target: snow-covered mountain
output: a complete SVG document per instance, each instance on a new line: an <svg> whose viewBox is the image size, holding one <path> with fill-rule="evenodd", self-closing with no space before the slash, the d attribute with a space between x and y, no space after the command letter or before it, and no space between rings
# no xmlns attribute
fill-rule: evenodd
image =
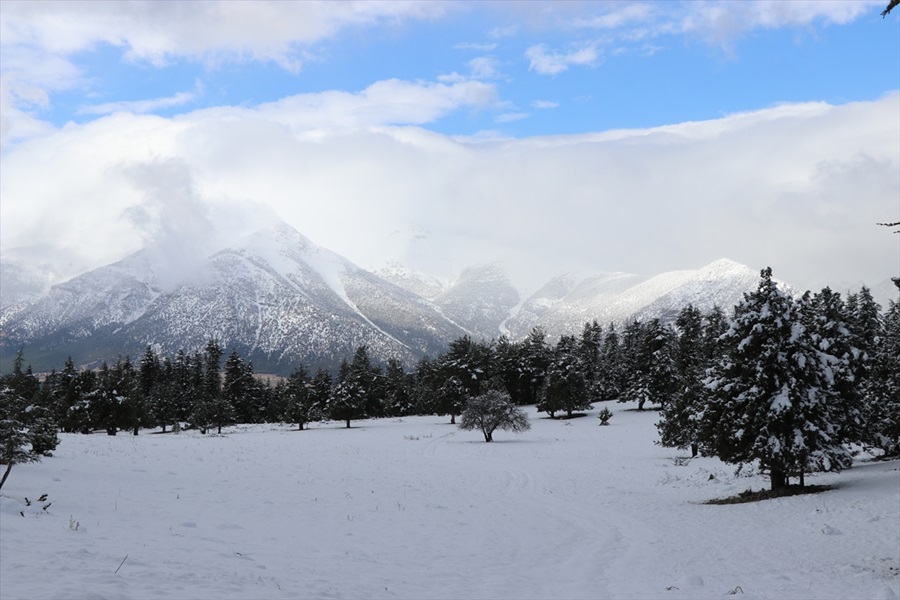
<svg viewBox="0 0 900 600"><path fill-rule="evenodd" d="M424 354L441 352L448 341L466 333L444 317L433 304L360 268L336 254L318 246L284 223L258 232L209 257L192 277L169 292L161 292L155 284L154 270L142 252L117 263L87 273L53 288L41 299L0 311L3 345L7 351L25 344L32 354L51 355L56 363L76 347L84 362L129 353L134 356L149 344L166 353L203 348L208 339L217 339L227 348L236 348L253 361L258 370L289 371L298 364L332 366L355 351L358 346L367 345L372 355L382 359L394 357L410 362Z"/></svg>
<svg viewBox="0 0 900 600"><path fill-rule="evenodd" d="M375 270L374 274L386 281L426 299L432 299L446 290L448 286L438 278L414 270L397 262L393 262L379 269Z"/></svg>
<svg viewBox="0 0 900 600"><path fill-rule="evenodd" d="M434 302L447 317L464 328L476 339L490 340L498 337L502 323L510 317L512 309L520 302L519 293L512 285L502 267L496 264L489 264L467 268L449 288L435 297Z"/></svg>
<svg viewBox="0 0 900 600"><path fill-rule="evenodd" d="M612 322L620 323L633 319L645 320L653 318L672 320L685 305L692 304L705 312L717 304L727 312L743 298L743 294L754 289L759 279L759 272L724 258L700 269L668 272L649 278L623 273L607 274L580 279L571 275L561 276L551 281L525 301L518 313L505 324L510 339L522 339L536 326L541 326L551 338L564 334L578 333L586 322L597 320L602 326Z"/></svg>
<svg viewBox="0 0 900 600"><path fill-rule="evenodd" d="M493 264L470 267L451 286L395 264L374 274L315 244L285 223L277 223L235 242L213 254L173 285L173 270L163 267L153 252L140 251L116 263L82 274L43 293L34 290L0 309L0 348L6 361L22 346L37 370L59 367L69 354L81 365L126 354L136 357L149 345L170 356L180 349L198 351L212 338L252 360L257 370L287 374L298 365L334 367L365 344L376 361L398 358L410 365L420 357L442 353L449 342L467 333L477 340L492 340L504 333L514 340L524 339L535 325L543 327L551 339L566 333L578 333L585 322L596 320L602 324L652 318L672 319L688 302L705 311L717 304L727 311L759 281L756 270L724 259L697 270L668 272L650 278L621 272L580 278L572 274L556 277L523 301L500 265Z"/></svg>

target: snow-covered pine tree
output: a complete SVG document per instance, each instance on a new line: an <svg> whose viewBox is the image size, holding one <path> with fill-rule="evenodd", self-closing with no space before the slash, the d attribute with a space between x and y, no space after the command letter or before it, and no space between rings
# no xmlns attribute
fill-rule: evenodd
<svg viewBox="0 0 900 600"><path fill-rule="evenodd" d="M303 365L299 365L290 376L284 389L284 394L286 395L284 421L298 424L299 430L303 430L306 424L319 418L312 381L307 370Z"/></svg>
<svg viewBox="0 0 900 600"><path fill-rule="evenodd" d="M896 301L891 301L883 319L884 329L875 348L864 387L864 418L866 425L864 438L866 445L883 450L885 456L900 456L900 298Z"/></svg>
<svg viewBox="0 0 900 600"><path fill-rule="evenodd" d="M546 334L542 328L534 327L521 345L519 356L519 373L520 389L523 393L518 403L525 404L536 404L540 397L552 352L546 340Z"/></svg>
<svg viewBox="0 0 900 600"><path fill-rule="evenodd" d="M691 447L693 457L699 453L696 416L703 395L707 391L704 382L706 369L709 365L705 348L703 317L702 313L692 305L688 305L679 313L676 322L678 337L674 349L674 361L677 385L670 402L664 405L660 414L661 419L657 424L661 445L683 449Z"/></svg>
<svg viewBox="0 0 900 600"><path fill-rule="evenodd" d="M625 379L619 336L615 324L611 323L607 329L600 352L596 389L599 399L606 400L618 398L624 389Z"/></svg>
<svg viewBox="0 0 900 600"><path fill-rule="evenodd" d="M540 401L536 407L538 411L547 412L551 418L555 418L555 413L564 411L568 417L572 417L575 411L588 410L592 407L584 365L582 360L578 341L572 336L563 335L559 340L553 351L552 357L547 370Z"/></svg>
<svg viewBox="0 0 900 600"><path fill-rule="evenodd" d="M411 415L415 413L414 380L411 374L406 373L402 363L394 357L388 360L384 376L385 408L385 415L394 417Z"/></svg>
<svg viewBox="0 0 900 600"><path fill-rule="evenodd" d="M638 410L642 410L647 402L656 402L663 406L671 400L676 387L676 377L673 350L673 334L671 329L662 325L659 319L653 319L645 325L633 325L626 329L627 346L634 345L627 349L630 364L628 385L619 399L620 402L635 401L638 405Z"/></svg>
<svg viewBox="0 0 900 600"><path fill-rule="evenodd" d="M57 426L52 408L49 403L50 393L44 395L45 402L41 402L40 384L29 368L23 371L23 359L21 350L14 361L13 372L0 378L0 463L5 466L0 481L0 489L7 479L12 468L16 464L39 461L42 456L49 456L58 444Z"/></svg>
<svg viewBox="0 0 900 600"><path fill-rule="evenodd" d="M848 325L849 317L846 306L839 294L826 287L819 293L812 295L804 294L800 304L804 324L810 336L813 349L818 358L819 377L817 393L821 394L829 415L828 419L834 429L833 437L843 443L857 443L862 440L863 432L862 398L858 378L866 369L858 367L864 355L854 344L854 339Z"/></svg>
<svg viewBox="0 0 900 600"><path fill-rule="evenodd" d="M758 287L736 306L733 324L724 335L725 353L712 370L702 408L698 415L700 450L733 464L745 464L757 461L762 469L768 470L772 489L779 490L787 486L790 477L816 470L839 470L850 465L851 457L841 437L843 416L829 406L834 397L830 391L829 369L833 364L829 354L814 349L814 339L803 323L798 304L773 282L771 267L762 271Z"/></svg>
<svg viewBox="0 0 900 600"><path fill-rule="evenodd" d="M341 365L334 385L328 399L327 414L329 419L337 421L344 421L347 429L351 427L351 421L365 417L365 390L353 374L350 363L344 360Z"/></svg>

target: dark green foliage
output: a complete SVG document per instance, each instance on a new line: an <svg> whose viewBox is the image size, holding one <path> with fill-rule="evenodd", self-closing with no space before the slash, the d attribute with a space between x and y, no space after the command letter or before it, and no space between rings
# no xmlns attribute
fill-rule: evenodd
<svg viewBox="0 0 900 600"><path fill-rule="evenodd" d="M330 420L344 421L349 429L353 420L363 418L365 414L365 389L360 381L353 374L350 364L345 361L341 365L334 385L329 396L327 408L327 415Z"/></svg>
<svg viewBox="0 0 900 600"><path fill-rule="evenodd" d="M874 348L874 353L868 366L870 375L864 383L865 397L863 409L866 426L864 432L864 442L869 446L880 449L888 456L900 456L900 299L891 302L883 320L884 328Z"/></svg>
<svg viewBox="0 0 900 600"><path fill-rule="evenodd" d="M638 410L643 410L645 404L654 402L664 406L673 398L677 388L677 381L674 354L674 335L671 329L662 325L658 319L654 319L644 325L636 321L626 328L623 347L623 353L627 367L627 383L619 399L620 402L637 401Z"/></svg>
<svg viewBox="0 0 900 600"><path fill-rule="evenodd" d="M661 413L661 419L657 426L660 436L660 443L664 446L684 449L690 447L695 456L697 452L697 413L700 408L700 401L706 391L704 383L706 370L710 364L705 346L707 341L704 332L703 316L699 310L690 305L681 311L675 323L678 336L674 346L674 361L676 384L670 401L663 406Z"/></svg>
<svg viewBox="0 0 900 600"><path fill-rule="evenodd" d="M43 456L50 456L58 444L57 425L50 386L41 386L29 367L23 371L23 355L20 350L15 359L12 373L0 379L0 464L5 465L0 481L0 489L8 477L12 467L16 464L38 461Z"/></svg>
<svg viewBox="0 0 900 600"><path fill-rule="evenodd" d="M396 417L414 414L416 409L415 394L415 379L413 375L406 373L401 362L395 359L389 359L384 376L384 411L386 416Z"/></svg>
<svg viewBox="0 0 900 600"><path fill-rule="evenodd" d="M769 472L772 490L785 487L790 476L802 477L804 473L816 470L839 470L850 465L850 455L845 445L853 416L846 413L846 405L834 401L838 394L829 373L840 366L840 360L815 346L816 336L804 325L800 307L790 296L778 289L771 275L771 269L764 269L757 291L745 295L744 301L735 308L734 323L724 336L725 352L712 371L702 409L698 414L700 447L705 454L714 454L726 462L740 464L756 461Z"/></svg>
<svg viewBox="0 0 900 600"><path fill-rule="evenodd" d="M536 406L537 410L548 413L553 419L556 412L565 412L569 418L576 411L591 409L591 400L589 393L588 381L578 342L573 336L562 336L554 349L551 361L547 369L541 401Z"/></svg>
<svg viewBox="0 0 900 600"><path fill-rule="evenodd" d="M289 378L285 386L281 389L285 402L284 420L291 423L296 423L299 429L303 431L305 424L320 419L314 386L312 380L304 366L300 365Z"/></svg>

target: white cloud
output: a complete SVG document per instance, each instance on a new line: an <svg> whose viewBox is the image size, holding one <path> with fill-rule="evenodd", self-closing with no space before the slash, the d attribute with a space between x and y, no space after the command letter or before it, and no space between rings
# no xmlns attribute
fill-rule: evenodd
<svg viewBox="0 0 900 600"><path fill-rule="evenodd" d="M783 106L706 121L642 130L604 132L585 135L506 139L486 134L478 139L456 140L415 127L369 125L385 118L358 117L365 127L292 128L298 108L288 103L243 110L196 111L173 118L119 113L22 142L4 157L0 233L2 247L48 244L61 248L60 256L84 256L83 266L96 266L119 258L167 230L160 212L167 204L153 198L201 198L211 215L249 203L268 207L315 241L369 268L397 259L448 278L466 265L493 260L506 260L519 283L533 284L562 270L621 270L646 273L697 267L725 256L757 268L771 265L778 276L806 289L841 280L880 281L896 273L896 235L873 224L895 216L900 192L900 93L879 100L836 106L820 103ZM383 93L377 90L339 101L357 103L353 111L369 116L382 110L364 104ZM153 218L143 228L126 216L146 210ZM448 93L421 86L403 93L444 96ZM127 165L144 177L123 177L122 165ZM388 82L389 97L405 86ZM312 110L302 120L313 123Z"/></svg>
<svg viewBox="0 0 900 600"><path fill-rule="evenodd" d="M489 79L496 78L499 74L498 67L500 62L494 58L485 56L471 59L468 63L471 73L472 78L477 79Z"/></svg>
<svg viewBox="0 0 900 600"><path fill-rule="evenodd" d="M606 10L607 6L601 5L601 14L592 14L576 17L572 22L573 26L594 29L617 29L635 22L641 23L653 20L653 16L659 9L659 2L655 6L645 2L635 2L631 3L615 3Z"/></svg>
<svg viewBox="0 0 900 600"><path fill-rule="evenodd" d="M559 107L559 102L545 100L536 100L531 103L533 108L540 109L551 109Z"/></svg>
<svg viewBox="0 0 900 600"><path fill-rule="evenodd" d="M826 24L847 24L883 5L882 0L814 0L785 2L774 0L757 0L742 2L713 0L686 4L684 15L669 14L666 19L656 25L657 30L664 33L679 33L699 36L711 43L727 46L746 33L755 29L773 29L787 27L806 26L819 22Z"/></svg>
<svg viewBox="0 0 900 600"><path fill-rule="evenodd" d="M461 107L479 108L488 106L496 100L496 88L491 84L475 81L460 81L452 84L417 82L410 82L393 79L377 82L357 93L337 91L297 95L259 106L254 112L267 119L284 123L301 130L328 128L347 128L391 124L422 124L429 123ZM210 109L212 114L227 113L233 109Z"/></svg>
<svg viewBox="0 0 900 600"><path fill-rule="evenodd" d="M73 55L107 44L121 49L128 60L163 66L173 59L183 57L213 66L232 61L258 61L274 63L296 73L311 56L313 45L351 27L378 27L413 20L432 20L456 8L453 4L438 2L284 2L256 0L251 1L180 2L4 1L0 17L0 50L2 54L2 128L0 142L6 148L12 139L21 140L35 130L44 130L34 109L47 107L52 92L90 85L89 76L82 74L72 61ZM124 110L152 110L152 100L142 105L121 105ZM183 95L168 101L186 101ZM115 111L115 103L104 106Z"/></svg>
<svg viewBox="0 0 900 600"><path fill-rule="evenodd" d="M83 114L101 115L116 112L128 112L142 114L173 107L182 106L191 102L196 98L196 94L192 92L180 92L168 97L134 101L123 101L81 106L77 112Z"/></svg>
<svg viewBox="0 0 900 600"><path fill-rule="evenodd" d="M514 112L510 113L504 113L499 115L495 117L494 121L497 123L506 123L513 122L525 119L531 116L530 113L524 112Z"/></svg>
<svg viewBox="0 0 900 600"><path fill-rule="evenodd" d="M479 52L490 52L494 50L498 47L498 43L479 43L468 42L464 43L460 43L453 46L455 49L466 50L473 50Z"/></svg>
<svg viewBox="0 0 900 600"><path fill-rule="evenodd" d="M529 59L529 69L543 75L555 75L568 70L570 66L595 66L600 58L596 44L589 45L564 53L550 50L546 44L538 44L529 47L525 52L525 56Z"/></svg>

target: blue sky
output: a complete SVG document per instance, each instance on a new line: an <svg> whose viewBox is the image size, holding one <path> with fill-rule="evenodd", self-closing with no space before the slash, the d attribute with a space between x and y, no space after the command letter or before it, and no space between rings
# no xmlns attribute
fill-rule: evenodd
<svg viewBox="0 0 900 600"><path fill-rule="evenodd" d="M215 244L237 234L232 225L254 221L235 214L272 212L318 242L369 268L395 260L449 279L470 263L501 260L526 287L565 270L654 272L700 266L724 256L755 267L773 266L776 274L809 288L832 282L882 281L900 270L897 236L880 236L871 223L897 219L900 200L900 15L880 16L885 0L772 1L768 0L668 2L3 2L0 6L0 143L2 147L0 248L57 247L69 263L52 267L56 279L115 259L164 238L168 220L203 214L196 228L220 232ZM156 178L134 178L136 165L160 172ZM614 228L613 234L597 235L595 222ZM656 214L667 218L648 225L647 216Z"/></svg>
<svg viewBox="0 0 900 600"><path fill-rule="evenodd" d="M488 4L459 7L440 19L386 25L373 30L354 26L323 41L302 45L302 52L309 57L296 72L272 62L234 59L214 65L194 57L172 56L162 65L126 57L127 47L101 42L72 54L70 61L82 74L83 84L55 95L47 109L38 113L57 126L98 117L84 110L108 103L191 96L189 101L151 111L168 116L205 107L227 105L250 106L294 95L339 90L357 92L380 80L441 81L454 74L494 83L498 100L490 106L454 111L427 126L447 135L473 135L486 129L517 137L647 127L712 118L787 102L823 101L835 104L871 99L897 87L900 70L900 26L879 16L880 2L876 2L853 21L841 25L830 21L826 12L805 23L738 31L723 40L711 32L654 34L635 41L628 40L635 27L599 30L571 25L536 24L509 9ZM544 47L546 53L566 54L590 48L596 57L556 73L541 73L531 62L529 48ZM627 8L627 3L583 3L559 10L559 21L595 18ZM677 12L674 2L650 4L649 11Z"/></svg>

